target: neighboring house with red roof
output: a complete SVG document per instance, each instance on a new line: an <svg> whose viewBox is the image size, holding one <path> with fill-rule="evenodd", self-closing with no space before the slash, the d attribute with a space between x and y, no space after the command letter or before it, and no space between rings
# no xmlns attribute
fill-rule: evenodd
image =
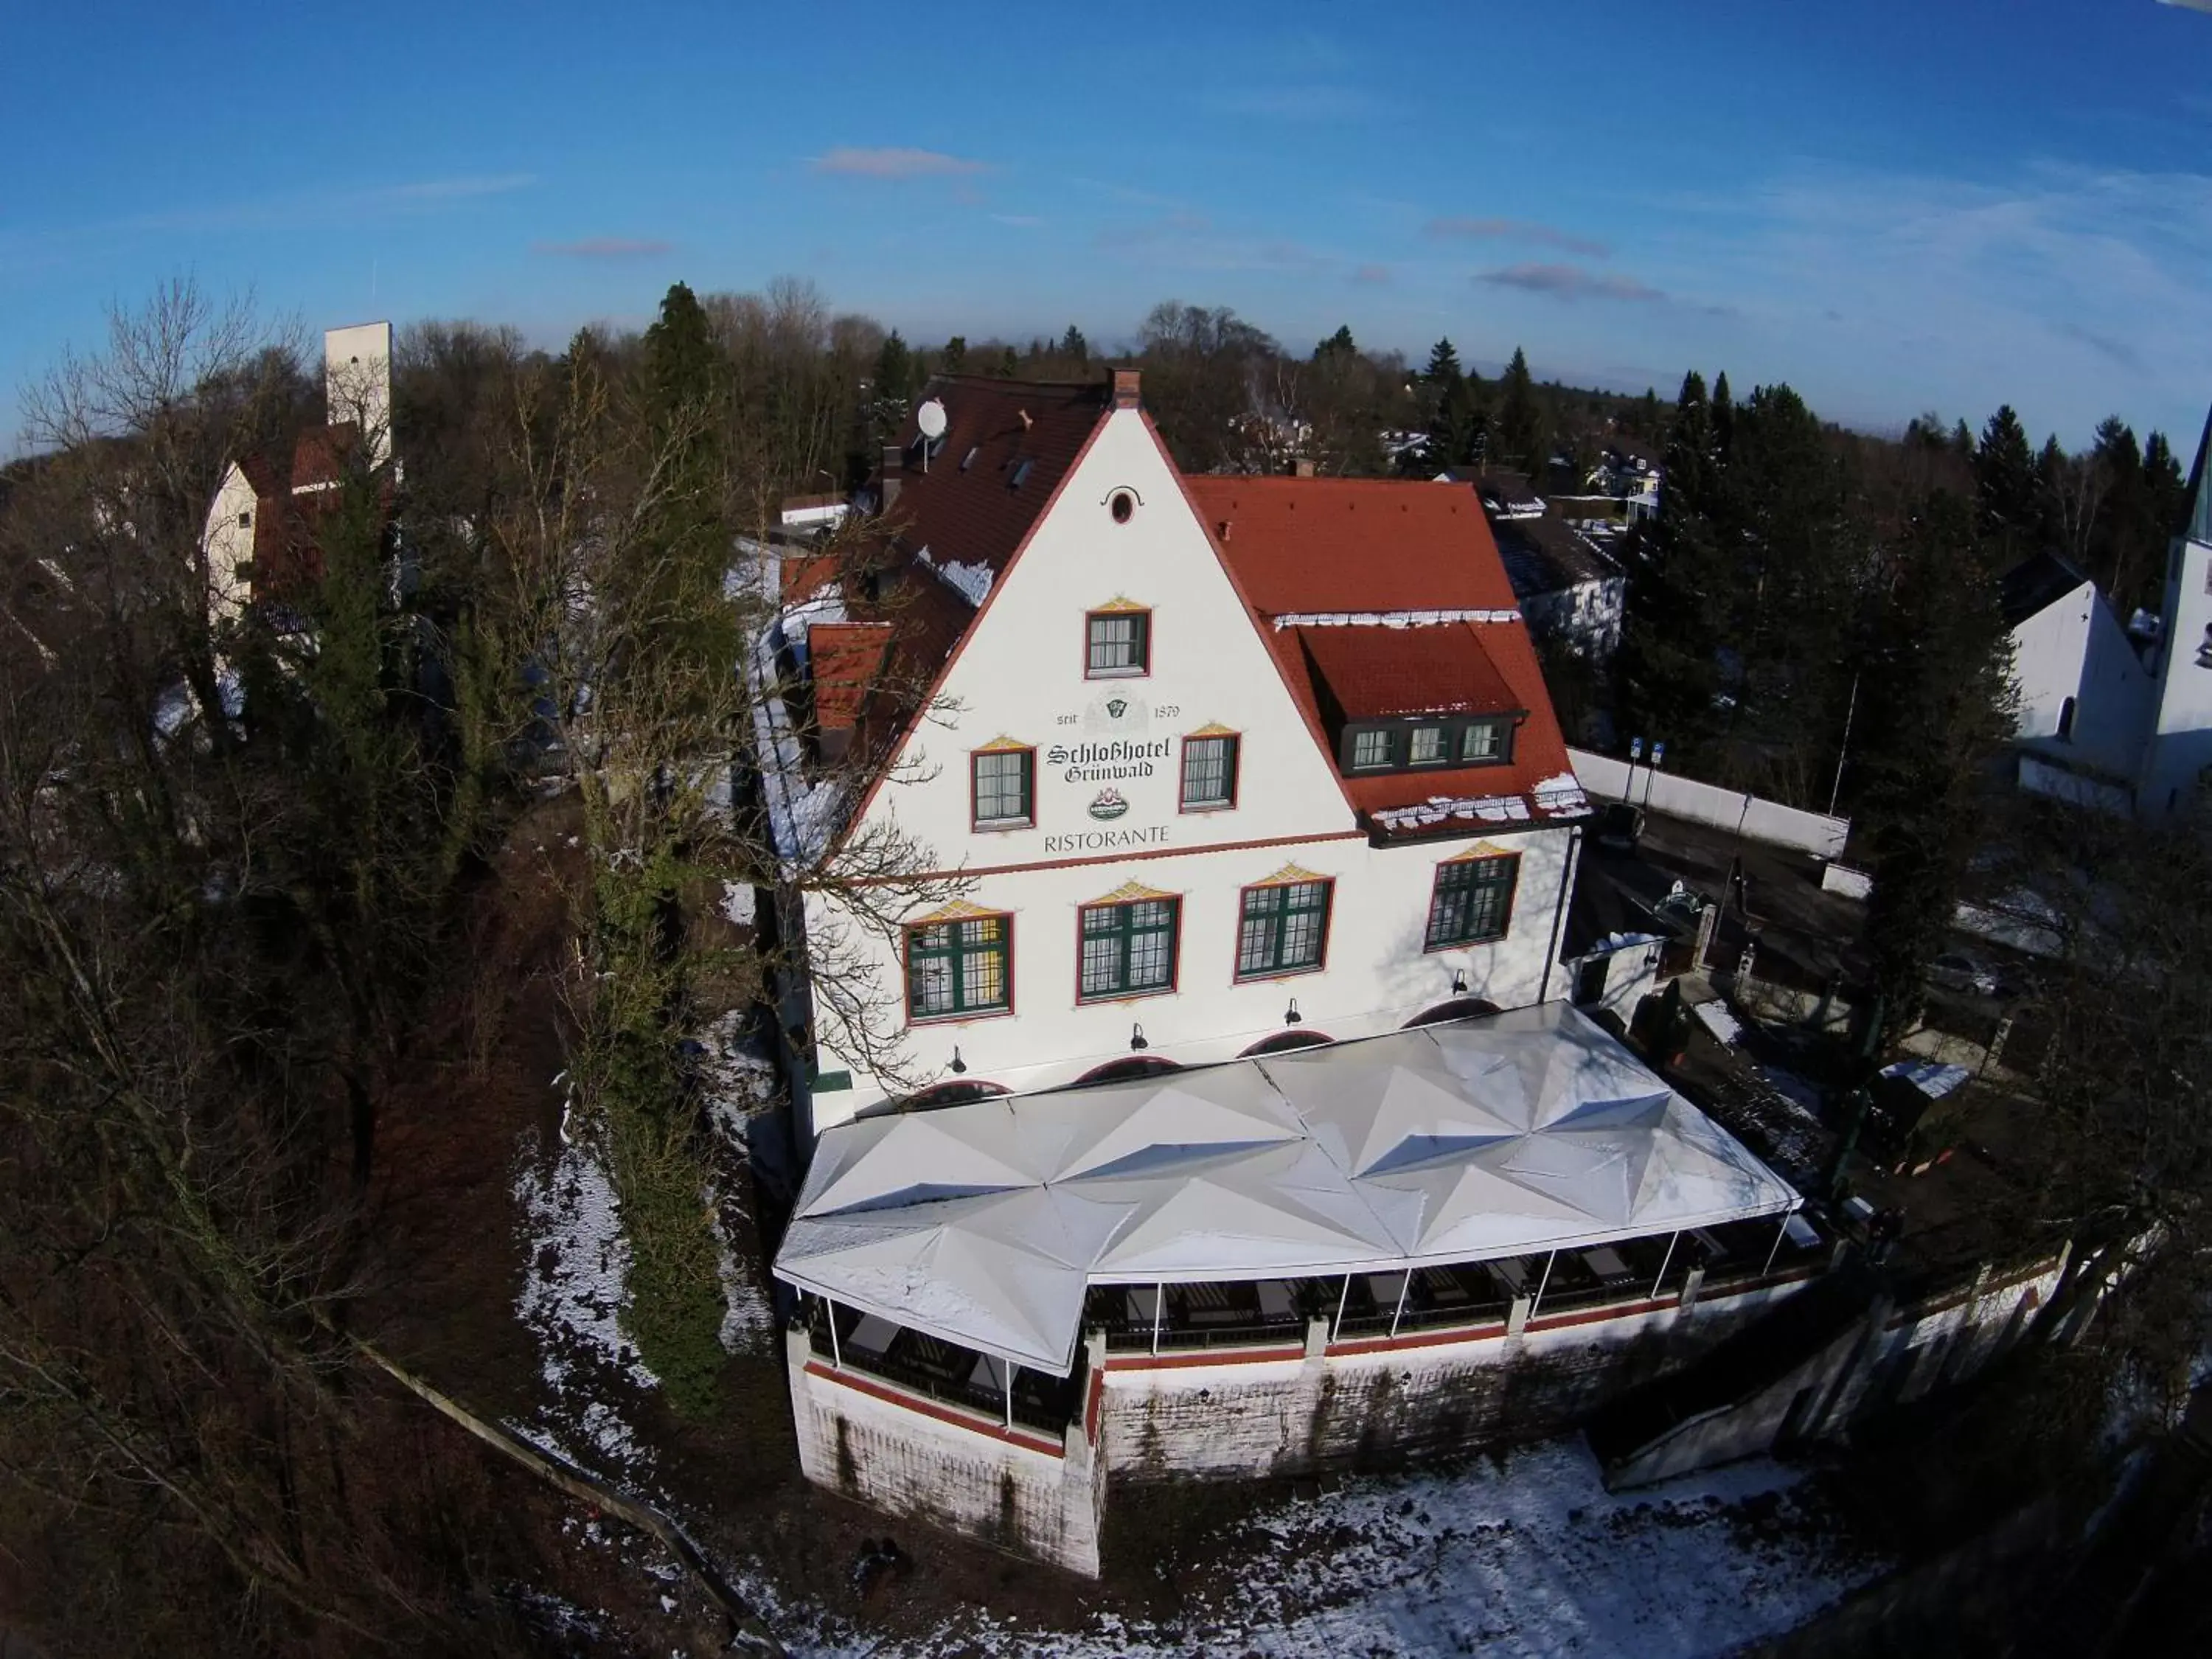
<svg viewBox="0 0 2212 1659"><path fill-rule="evenodd" d="M238 459L228 465L209 509L202 544L207 558L210 620L233 623L256 602L279 601L320 576L316 523L331 507L347 468L361 460L374 472L391 462L391 325L380 322L327 331L325 337L325 423L301 432L287 460L258 454Z"/></svg>
<svg viewBox="0 0 2212 1659"><path fill-rule="evenodd" d="M1424 1018L1561 999L1568 988L1555 965L1584 805L1491 530L1474 495L1419 482L1179 476L1123 370L1109 386L945 379L932 387L933 441L911 422L863 504L878 514L877 574L793 605L761 662L796 665L801 689L762 714L766 795L786 860L829 873L803 884L809 956L837 963L841 995L815 999L800 1117L812 1133L896 1097L1018 1092L1391 1030ZM840 849L896 832L933 872L965 878L960 898L897 915L886 939L855 908L853 883L888 890L908 876L840 870Z"/></svg>

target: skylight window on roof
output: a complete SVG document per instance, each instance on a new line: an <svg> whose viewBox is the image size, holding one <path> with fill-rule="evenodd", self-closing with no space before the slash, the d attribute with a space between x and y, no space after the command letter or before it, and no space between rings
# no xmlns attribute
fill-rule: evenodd
<svg viewBox="0 0 2212 1659"><path fill-rule="evenodd" d="M980 446L970 447L960 463L960 470L964 472L969 469L980 453Z"/></svg>
<svg viewBox="0 0 2212 1659"><path fill-rule="evenodd" d="M1009 477L1009 489L1018 489L1024 483L1033 466L1033 459L1024 458L1016 464Z"/></svg>

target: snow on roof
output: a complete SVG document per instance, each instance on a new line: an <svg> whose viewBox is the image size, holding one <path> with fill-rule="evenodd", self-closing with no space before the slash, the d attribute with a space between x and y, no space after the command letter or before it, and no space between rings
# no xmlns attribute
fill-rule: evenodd
<svg viewBox="0 0 2212 1659"><path fill-rule="evenodd" d="M856 1120L823 1133L775 1269L789 1284L1024 1365L1067 1375L1090 1285L1215 1281L1376 1271L1580 1246L1792 1210L1797 1194L1584 1016L1561 1002L1477 1019L1083 1090Z"/></svg>
<svg viewBox="0 0 2212 1659"><path fill-rule="evenodd" d="M1942 1063L1928 1059L1914 1059L1898 1061L1882 1069L1881 1076L1908 1083L1929 1099L1940 1099L1952 1093L1970 1079L1972 1073L1963 1066Z"/></svg>

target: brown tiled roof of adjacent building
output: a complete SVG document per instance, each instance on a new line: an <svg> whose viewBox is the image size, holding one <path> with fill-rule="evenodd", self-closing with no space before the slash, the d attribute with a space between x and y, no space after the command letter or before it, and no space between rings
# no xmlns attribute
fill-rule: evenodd
<svg viewBox="0 0 2212 1659"><path fill-rule="evenodd" d="M884 515L901 549L910 555L927 550L934 564L980 567L994 575L1005 569L1107 410L1110 390L1101 384L1070 385L941 376L931 382L925 395L945 408L946 432L924 452L915 419L909 416L901 433L902 466L897 496Z"/></svg>
<svg viewBox="0 0 2212 1659"><path fill-rule="evenodd" d="M859 723L864 701L879 675L894 639L895 625L889 622L832 623L815 623L809 629L808 637L817 727L822 731L850 730Z"/></svg>
<svg viewBox="0 0 2212 1659"><path fill-rule="evenodd" d="M345 465L362 441L361 429L357 424L349 422L310 428L301 432L295 444L289 486L295 492L334 484L341 481Z"/></svg>

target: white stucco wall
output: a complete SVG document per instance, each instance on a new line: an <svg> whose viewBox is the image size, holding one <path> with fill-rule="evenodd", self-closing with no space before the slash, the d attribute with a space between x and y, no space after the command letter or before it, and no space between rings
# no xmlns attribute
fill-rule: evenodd
<svg viewBox="0 0 2212 1659"><path fill-rule="evenodd" d="M392 329L388 320L328 330L325 335L326 419L331 422L358 422L370 446L370 465L380 465L391 458Z"/></svg>
<svg viewBox="0 0 2212 1659"><path fill-rule="evenodd" d="M242 467L234 461L228 465L209 512L203 541L208 564L210 621L219 623L235 620L250 599L250 584L240 571L252 559L254 544L253 518L258 510L257 495Z"/></svg>
<svg viewBox="0 0 2212 1659"><path fill-rule="evenodd" d="M2078 588L2022 622L2013 632L2013 673L2019 702L2015 734L2024 745L2120 777L2132 776L2138 764L2153 686L2124 631L2091 583L2085 581ZM2069 697L2075 703L2070 733L2060 737L2065 702Z"/></svg>
<svg viewBox="0 0 2212 1659"><path fill-rule="evenodd" d="M2212 765L2212 667L2200 665L2212 622L2212 549L2194 542L2177 541L2170 556L2152 732L2143 759L2137 794L2139 812L2153 819L2185 809L2205 768Z"/></svg>
<svg viewBox="0 0 2212 1659"><path fill-rule="evenodd" d="M1054 1085L1131 1052L1132 1024L1141 1021L1151 1053L1188 1064L1226 1058L1281 1028L1290 999L1297 998L1304 1028L1341 1039L1390 1029L1451 994L1455 971L1464 972L1468 993L1509 1007L1540 1000L1571 840L1567 827L1481 823L1448 841L1372 848L1153 436L1135 410L1109 415L1021 556L991 592L944 685L945 706L920 728L887 782L867 806L865 822L898 827L927 847L937 870L976 872L965 902L1013 915L1013 1012L918 1026L907 1040L921 1082L947 1080L956 1043L969 1079L1022 1091ZM1078 909L1132 881L1182 897L1179 976L1175 993L1078 1006ZM1240 889L1294 866L1337 881L1325 968L1284 978L1234 982ZM1482 842L1522 857L1510 927L1501 943L1429 955L1421 948L1437 862ZM1004 737L1036 750L1034 828L978 833L970 827L969 751ZM818 891L807 902L810 952L817 962L853 951L871 964L878 1000L903 1024L903 975L895 944L870 937ZM1180 737L1208 726L1240 733L1238 798L1232 810L1179 811ZM1086 680L1085 613L1123 600L1152 607L1150 674ZM854 1088L817 1094L813 1128L840 1121L887 1092L857 1059L861 1048L817 1000L818 1072L851 1073ZM1159 752L1095 768L1077 763L1080 744L1156 745ZM1109 787L1128 804L1121 816L1101 820L1090 809ZM1108 501L1125 488L1140 502L1126 525L1114 522ZM934 562L960 563L962 549L931 549Z"/></svg>

